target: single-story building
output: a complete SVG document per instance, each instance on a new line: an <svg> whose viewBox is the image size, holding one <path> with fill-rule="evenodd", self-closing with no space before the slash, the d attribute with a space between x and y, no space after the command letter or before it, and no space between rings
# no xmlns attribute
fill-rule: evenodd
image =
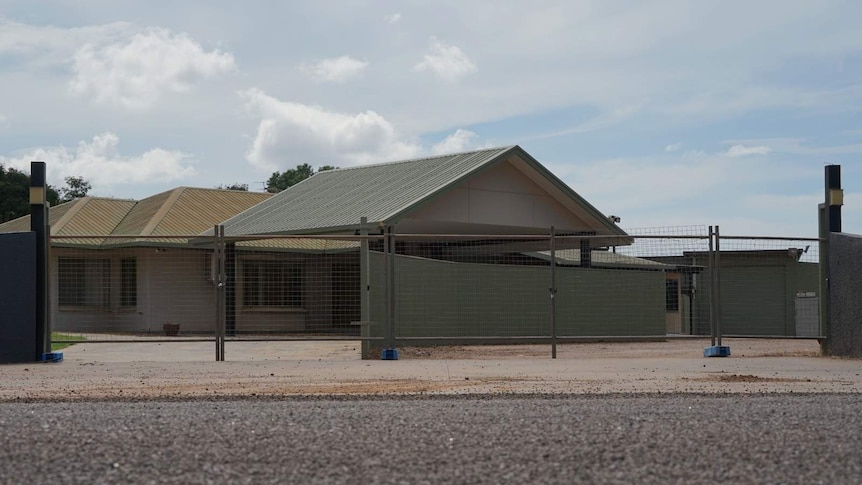
<svg viewBox="0 0 862 485"><path fill-rule="evenodd" d="M549 336L550 326L549 262L523 254L547 251L550 228L570 238L558 240L559 250L578 249L579 267L561 265L557 272L556 308L559 336L665 336L667 324L666 276L659 263L645 262L654 271L633 271L629 268L594 267L592 257L596 249L631 244L630 236L518 146L513 146L389 163L323 171L224 222L227 237L258 238L281 235L357 235L367 230L371 234L420 234L425 236L395 236L394 303L395 334L402 338L476 338ZM369 242L369 302L362 312L362 320L374 322L373 333L379 335L387 313L385 286L387 259L381 238ZM239 332L275 328L278 321L292 321L309 301L297 299L275 308L256 323L248 321L231 326L232 315L228 315L228 326ZM341 290L348 301L362 302L361 293ZM345 260L343 268L360 268L359 251L352 263ZM239 288L242 271L235 276Z"/></svg>
<svg viewBox="0 0 862 485"><path fill-rule="evenodd" d="M82 332L161 333L163 323L180 323L182 333L212 333L217 319L213 266L213 226L222 223L227 240L226 323L229 335L267 333L357 333L356 321L373 322L372 333L379 335L392 307L396 335L403 338L444 338L548 337L551 317L549 230L566 238L557 240L556 292L554 296L558 336L662 336L675 325L670 316L668 282L678 277L673 265L613 256L606 248L631 244L630 236L518 146L513 146L320 172L278 194L181 187L138 201L89 197L51 208L51 318L55 329ZM29 230L28 216L0 225L0 233ZM386 274L395 274L394 307L387 305ZM384 234L394 234L394 254L387 255Z"/></svg>
<svg viewBox="0 0 862 485"><path fill-rule="evenodd" d="M138 201L95 197L85 197L50 208L49 215L51 238L50 263L50 319L55 330L82 332L141 333L161 333L163 323L180 322L184 332L212 332L215 319L215 295L212 282L208 276L212 247L191 245L188 239L228 218L270 197L268 193L180 187ZM29 215L0 224L0 232L29 232Z"/></svg>

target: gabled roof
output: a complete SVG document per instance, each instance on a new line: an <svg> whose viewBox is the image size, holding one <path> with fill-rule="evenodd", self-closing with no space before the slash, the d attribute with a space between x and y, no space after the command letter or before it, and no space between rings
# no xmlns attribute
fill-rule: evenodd
<svg viewBox="0 0 862 485"><path fill-rule="evenodd" d="M120 224L112 231L112 235L162 236L194 235L207 231L212 231L213 226L271 197L269 193L183 187L179 187L172 190L149 197L138 202Z"/></svg>
<svg viewBox="0 0 862 485"><path fill-rule="evenodd" d="M88 196L51 207L49 211L49 222L52 236L107 236L137 203L133 200L92 197ZM0 233L30 231L30 216L28 215L0 224ZM87 244L93 244L94 240L90 239ZM100 239L95 242L100 243Z"/></svg>
<svg viewBox="0 0 862 485"><path fill-rule="evenodd" d="M361 217L366 217L369 224L376 226L396 223L424 204L434 199L473 175L490 167L516 157L530 167L537 178L546 181L560 193L562 198L575 202L602 230L602 234L625 235L622 231L591 205L518 146L509 146L433 157L320 172L280 193L268 200L239 214L224 222L225 234L229 236L250 235L327 233L350 232L358 228Z"/></svg>
<svg viewBox="0 0 862 485"><path fill-rule="evenodd" d="M162 243L185 243L185 240L167 239L161 241L153 239L135 239L142 236L194 236L207 230L212 231L213 226L232 216L273 196L267 193L184 187L180 187L155 195L139 201L93 197L85 197L50 208L49 215L53 245L100 247ZM29 231L29 215L0 224L0 232ZM69 238L69 236L108 236L104 238ZM127 238L116 238L116 236L130 236Z"/></svg>

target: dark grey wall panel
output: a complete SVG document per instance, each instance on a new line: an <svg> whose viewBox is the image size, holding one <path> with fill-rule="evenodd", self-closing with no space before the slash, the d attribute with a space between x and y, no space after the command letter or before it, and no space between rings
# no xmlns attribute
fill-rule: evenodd
<svg viewBox="0 0 862 485"><path fill-rule="evenodd" d="M22 233L0 234L0 363L11 363L32 362L36 360L36 295L35 260L36 238L33 232Z"/></svg>
<svg viewBox="0 0 862 485"><path fill-rule="evenodd" d="M840 233L830 233L830 244L829 263L831 275L830 286L830 323L827 336L829 353L837 356L862 357L862 297L862 248L862 236Z"/></svg>

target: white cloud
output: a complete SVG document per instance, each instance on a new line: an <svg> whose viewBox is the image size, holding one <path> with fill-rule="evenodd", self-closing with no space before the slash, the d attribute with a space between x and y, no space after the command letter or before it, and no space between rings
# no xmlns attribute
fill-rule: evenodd
<svg viewBox="0 0 862 485"><path fill-rule="evenodd" d="M392 24L396 23L400 21L402 17L400 13L395 13L388 15L384 16L384 21L387 23Z"/></svg>
<svg viewBox="0 0 862 485"><path fill-rule="evenodd" d="M400 138L391 124L379 114L373 111L351 114L328 111L321 107L279 100L270 96L258 89L251 89L240 93L250 114L261 119L254 139L245 156L252 165L268 171L301 163L342 165L384 161L411 157L419 152L419 147Z"/></svg>
<svg viewBox="0 0 862 485"><path fill-rule="evenodd" d="M683 143L679 142L678 143L670 144L665 147L665 151L668 152L673 152L677 151L682 148L682 144Z"/></svg>
<svg viewBox="0 0 862 485"><path fill-rule="evenodd" d="M757 146L735 145L730 147L726 153L727 156L736 158L737 157L741 157L753 155L765 155L771 153L772 149L768 146L763 145Z"/></svg>
<svg viewBox="0 0 862 485"><path fill-rule="evenodd" d="M432 146L431 151L434 154L445 154L466 151L477 148L476 142L479 135L469 130L458 129L456 132L450 135L440 142Z"/></svg>
<svg viewBox="0 0 862 485"><path fill-rule="evenodd" d="M858 143L838 145L831 145L813 144L803 138L763 138L759 139L749 139L727 140L721 142L728 145L764 145L769 147L772 152L817 157L856 154L862 153L862 143Z"/></svg>
<svg viewBox="0 0 862 485"><path fill-rule="evenodd" d="M300 66L300 70L310 75L316 80L320 82L343 82L358 75L368 66L368 62L362 61L346 56L321 60L314 63Z"/></svg>
<svg viewBox="0 0 862 485"><path fill-rule="evenodd" d="M58 64L66 62L73 54L77 48L86 43L102 43L116 41L119 37L130 34L131 24L124 22L118 22L101 25L70 28L62 28L50 26L32 25L0 19L0 54L20 55L25 62L32 65L47 64Z"/></svg>
<svg viewBox="0 0 862 485"><path fill-rule="evenodd" d="M136 156L121 155L118 151L119 138L111 132L107 132L94 136L91 142L80 141L75 149L69 149L63 146L45 147L37 148L14 157L0 157L0 163L29 172L30 161L46 161L50 184L62 185L64 178L71 176L80 176L90 181L93 185L94 191L107 187L123 184L134 184L150 182L170 182L191 177L197 173L191 165L191 157L184 153L156 148Z"/></svg>
<svg viewBox="0 0 862 485"><path fill-rule="evenodd" d="M414 70L420 72L429 71L437 77L447 82L456 82L464 76L477 71L477 67L459 47L447 44L434 37L429 38L429 48L428 53L424 56L422 61L415 65Z"/></svg>
<svg viewBox="0 0 862 485"><path fill-rule="evenodd" d="M130 40L103 46L88 43L75 52L73 68L75 76L69 85L70 91L78 95L92 97L95 101L116 104L127 108L142 109L150 107L166 92L188 92L197 81L235 70L236 66L233 55L216 50L206 52L199 43L184 33L174 34L165 29L153 29L134 35Z"/></svg>

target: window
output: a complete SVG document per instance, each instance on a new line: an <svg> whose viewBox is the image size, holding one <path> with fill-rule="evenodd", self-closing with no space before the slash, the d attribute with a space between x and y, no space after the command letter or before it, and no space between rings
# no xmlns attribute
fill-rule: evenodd
<svg viewBox="0 0 862 485"><path fill-rule="evenodd" d="M110 259L60 258L58 262L58 297L60 306L99 307L104 308L109 306L110 296Z"/></svg>
<svg viewBox="0 0 862 485"><path fill-rule="evenodd" d="M243 262L243 306L294 308L299 308L303 306L303 268L300 263L288 261L260 260L248 260Z"/></svg>
<svg viewBox="0 0 862 485"><path fill-rule="evenodd" d="M125 258L120 260L121 268L120 306L125 307L135 307L137 304L137 283L136 258Z"/></svg>
<svg viewBox="0 0 862 485"><path fill-rule="evenodd" d="M675 279L666 279L666 311L679 311L679 280Z"/></svg>

